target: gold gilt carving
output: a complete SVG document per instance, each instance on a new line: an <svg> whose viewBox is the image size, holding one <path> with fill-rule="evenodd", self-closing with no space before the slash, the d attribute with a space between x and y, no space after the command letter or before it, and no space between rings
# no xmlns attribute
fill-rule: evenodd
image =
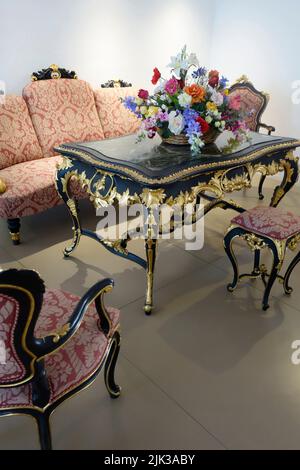
<svg viewBox="0 0 300 470"><path fill-rule="evenodd" d="M158 179L148 177L131 168L127 168L116 163L101 161L101 165L104 169L103 172L106 170L110 170L115 172L119 170L123 173L126 173L127 179L131 178L142 183L153 185L156 184L165 184L174 182L179 179L188 179L194 175L199 170L203 171L206 170L214 170L214 168L226 167L228 172L228 167L233 167L238 163L239 167L256 159L262 156L265 156L273 152L290 148L295 148L300 146L300 140L296 141L293 141L270 145L262 149L252 152L244 157L240 157L239 159L225 160L221 162L218 161L206 164L202 163L173 173L167 176L162 177ZM68 151L74 156L81 157L85 162L97 165L99 165L99 160L98 160L87 153L73 148L68 148ZM56 150L63 152L67 151L62 147Z"/></svg>
<svg viewBox="0 0 300 470"><path fill-rule="evenodd" d="M20 233L18 232L10 232L11 240L14 241L19 241L20 239Z"/></svg>
<svg viewBox="0 0 300 470"><path fill-rule="evenodd" d="M164 190L162 189L152 190L148 189L144 189L142 193L140 198L142 203L148 208L159 205L163 203L166 196Z"/></svg>
<svg viewBox="0 0 300 470"><path fill-rule="evenodd" d="M125 241L123 240L117 240L113 241L109 240L101 240L102 243L108 247L119 253L126 255L128 255L128 250L121 244Z"/></svg>
<svg viewBox="0 0 300 470"><path fill-rule="evenodd" d="M68 158L64 156L63 158L62 156L62 162L57 164L57 168L63 170L71 168L73 165L72 161Z"/></svg>
<svg viewBox="0 0 300 470"><path fill-rule="evenodd" d="M5 192L7 188L6 184L5 183L1 178L0 181L0 194L6 193Z"/></svg>
<svg viewBox="0 0 300 470"><path fill-rule="evenodd" d="M61 340L60 339L66 336L70 330L70 323L67 323L57 330L58 331L51 334L49 335L52 336L53 336L53 343L57 343Z"/></svg>
<svg viewBox="0 0 300 470"><path fill-rule="evenodd" d="M234 178L230 179L225 176L221 178L221 186L224 192L229 192L229 193L240 190L246 188L250 188L251 186L251 182L249 174L244 173L240 175L236 175Z"/></svg>
<svg viewBox="0 0 300 470"><path fill-rule="evenodd" d="M149 209L154 206L165 203L171 207L178 206L182 207L187 204L196 204L198 196L204 193L211 192L219 199L223 199L225 193L230 193L237 190L251 187L251 182L255 173L259 172L265 175L273 175L281 171L285 171L285 177L283 183L275 191L274 196L273 205L277 204L285 193L285 188L288 183L292 182L292 177L294 173L292 166L292 162L298 162L298 158L294 157L293 152L289 152L286 158L279 162L271 161L268 165L256 164L258 165L245 164L243 173L237 174L231 178L230 175L234 170L241 169L237 167L229 169L220 170L215 173L211 173L211 178L206 182L200 183L189 190L191 191L181 192L175 197L172 196L166 199L165 190L161 188L155 189L144 188L140 195L137 194L131 195L129 189L119 194L114 184L114 179L111 174L101 170L96 170L92 178L88 178L85 171L79 172L79 170L70 170L61 180L63 191L68 195L68 185L71 178L76 178L82 187L86 188L91 200L96 208L109 206L118 201L119 205L128 205L136 203L143 204ZM77 213L75 204L71 199L67 203L72 214L77 218ZM65 158L59 168L70 168L70 159ZM100 179L94 184L95 178L100 175ZM106 187L106 194L101 194Z"/></svg>
<svg viewBox="0 0 300 470"><path fill-rule="evenodd" d="M267 247L266 243L260 238L254 234L252 233L246 233L248 234L244 234L242 237L247 243L249 247L252 251L259 250L261 250Z"/></svg>
<svg viewBox="0 0 300 470"><path fill-rule="evenodd" d="M75 201L71 199L68 199L67 202L67 204L72 214L72 215L76 217L77 215L77 210Z"/></svg>
<svg viewBox="0 0 300 470"><path fill-rule="evenodd" d="M300 242L300 233L298 234L293 238L289 241L288 246L288 247L291 251L295 251L296 250L298 245Z"/></svg>
<svg viewBox="0 0 300 470"><path fill-rule="evenodd" d="M238 84L238 83L245 84L243 83L248 83L252 85L253 85L251 81L249 79L247 75L243 74L242 76L237 79L235 83Z"/></svg>
<svg viewBox="0 0 300 470"><path fill-rule="evenodd" d="M272 202L273 207L274 206L278 205L278 204L284 195L285 193L285 189L288 184L292 183L292 178L294 174L294 169L291 162L296 162L298 165L299 159L293 155L293 152L290 152L287 154L285 159L280 161L280 168L285 171L285 178L281 186L280 186L276 188Z"/></svg>

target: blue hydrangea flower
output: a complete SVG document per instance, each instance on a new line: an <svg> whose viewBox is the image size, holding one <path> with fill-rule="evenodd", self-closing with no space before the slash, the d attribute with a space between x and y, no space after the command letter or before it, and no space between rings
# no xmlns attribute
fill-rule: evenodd
<svg viewBox="0 0 300 470"><path fill-rule="evenodd" d="M194 110L190 108L186 108L183 112L183 114L185 121L187 125L191 122L189 121L195 121L197 119L198 115L198 113Z"/></svg>

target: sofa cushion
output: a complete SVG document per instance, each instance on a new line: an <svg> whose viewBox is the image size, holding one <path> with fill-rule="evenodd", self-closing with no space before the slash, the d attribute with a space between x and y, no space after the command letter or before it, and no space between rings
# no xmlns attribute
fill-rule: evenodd
<svg viewBox="0 0 300 470"><path fill-rule="evenodd" d="M0 104L0 169L2 169L21 162L34 160L42 158L42 152L30 117L26 103L22 97L11 95L10 96L6 96L4 104Z"/></svg>
<svg viewBox="0 0 300 470"><path fill-rule="evenodd" d="M61 155L18 164L0 171L0 176L6 184L7 188L6 192L0 196L0 218L17 218L32 215L58 205L61 201L56 189L55 184L56 167L62 160ZM78 199L85 197L86 192L80 188L78 183L75 180L71 185L71 191L75 194Z"/></svg>
<svg viewBox="0 0 300 470"><path fill-rule="evenodd" d="M111 138L135 133L139 128L141 123L139 119L131 112L124 107L119 98L124 98L128 96L136 96L138 91L134 88L125 87L127 88L106 88L95 90L94 93L97 110L102 126L105 138Z"/></svg>
<svg viewBox="0 0 300 470"><path fill-rule="evenodd" d="M30 115L45 158L54 155L53 147L58 146L62 143L99 140L104 138L103 130L96 110L93 91L88 83L82 80L64 79L54 80L36 81L26 86L23 91L23 95L27 103Z"/></svg>

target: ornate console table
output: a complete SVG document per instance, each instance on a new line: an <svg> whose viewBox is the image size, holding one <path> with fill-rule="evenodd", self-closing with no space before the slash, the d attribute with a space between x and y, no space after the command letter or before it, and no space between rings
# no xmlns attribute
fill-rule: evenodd
<svg viewBox="0 0 300 470"><path fill-rule="evenodd" d="M136 136L130 136L94 142L65 144L56 149L64 157L62 165L58 168L56 182L58 192L67 206L73 221L74 235L72 245L64 250L65 256L69 256L79 244L81 234L94 239L111 252L136 263L143 267L147 273L147 285L145 307L146 314L150 315L153 307L153 282L157 243L157 233L153 226L153 207L163 204L182 207L188 203L196 206L203 198L206 202L204 214L216 208L231 209L241 213L245 210L232 200L225 200L226 193L230 193L250 187L254 175L258 172L264 175L274 175L279 172L284 172L282 182L275 190L271 202L272 207L277 206L285 195L296 183L299 175L298 160L293 154L293 150L300 146L300 141L294 139L276 137L253 133L251 142L242 145L232 150L228 145L228 135L225 131L218 139L215 145L205 147L201 156L192 156L188 147L162 145L159 137L136 144ZM94 232L82 228L76 202L70 191L70 181L72 177L77 179L82 187L85 188L95 208L104 207L117 203L130 205L140 203L145 206L149 216L147 234L145 238L146 260L128 251L127 246L131 236L120 240L105 240Z"/></svg>

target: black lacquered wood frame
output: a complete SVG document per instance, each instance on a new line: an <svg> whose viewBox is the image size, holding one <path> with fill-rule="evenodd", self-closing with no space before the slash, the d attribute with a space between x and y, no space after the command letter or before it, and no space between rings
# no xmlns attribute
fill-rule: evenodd
<svg viewBox="0 0 300 470"><path fill-rule="evenodd" d="M153 289L155 260L157 249L157 237L151 235L152 243L146 240L146 260L128 251L127 247L130 237L112 243L103 239L95 233L82 227L76 201L69 188L70 179L74 177L87 192L96 208L105 205L117 204L119 200L126 197L128 204L143 203L150 216L153 206L162 204L182 206L188 200L196 204L205 201L204 215L217 208L244 212L245 209L234 201L226 199L226 195L250 187L255 174L273 175L282 171L284 174L282 183L276 187L271 202L273 208L278 205L287 192L291 190L299 177L298 160L292 153L300 144L296 139L276 138L275 142L261 143L235 153L217 156L204 155L199 161L191 158L180 164L159 170L146 168L137 162L110 158L96 150L88 147L88 143L63 145L55 149L63 155L64 159L57 172L56 181L57 190L69 210L73 223L74 236L71 245L64 250L65 257L70 256L78 245L82 234L95 240L112 253L137 263L145 269L147 277L146 298L144 309L147 315L151 314L153 307ZM146 233L158 233L150 226Z"/></svg>
<svg viewBox="0 0 300 470"><path fill-rule="evenodd" d="M44 283L36 272L28 270L20 270L12 269L0 272L0 293L16 300L19 305L19 313L14 332L14 348L25 369L25 373L20 381L2 382L0 376L0 388L12 388L31 383L32 391L32 405L25 407L14 406L0 409L0 416L4 416L24 414L33 417L38 425L41 448L45 450L52 449L49 419L54 410L64 401L85 388L94 381L104 365L104 375L106 387L111 397L116 399L120 394L120 387L115 383L114 372L120 348L120 334L116 329L110 337L111 328L109 316L104 305L103 296L112 289L114 282L109 279L103 280L93 285L80 300L63 329L44 338L36 338L33 333L40 313L43 302L43 296L45 289ZM101 330L108 338L108 346L102 361L94 371L92 375L86 378L80 385L66 393L56 401L50 404L50 392L46 370L44 366L44 358L62 347L77 331L86 311L93 302L98 313Z"/></svg>

